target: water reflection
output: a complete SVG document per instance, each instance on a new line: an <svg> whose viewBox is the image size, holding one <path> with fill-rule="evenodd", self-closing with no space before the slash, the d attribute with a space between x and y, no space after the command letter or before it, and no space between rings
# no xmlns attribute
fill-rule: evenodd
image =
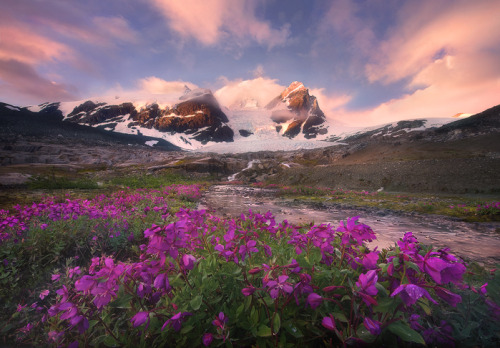
<svg viewBox="0 0 500 348"><path fill-rule="evenodd" d="M330 207L331 208L316 208L310 205L296 203L276 197L274 190L239 186L218 185L212 187L205 195L200 208L214 209L218 215L238 216L249 209L263 213L271 210L277 221L287 220L292 223L301 224L312 222L316 224L327 223L338 225L339 221L352 216L361 216L359 221L372 227L377 235L377 240L368 245L373 249L376 245L380 248L388 247L396 242L406 232L411 231L417 237L420 242L440 247L449 247L455 254L469 259L488 264L500 263L500 235L494 231L500 227L500 223L467 223L443 217L431 216L411 216L389 213L385 210L377 211L368 211Z"/></svg>

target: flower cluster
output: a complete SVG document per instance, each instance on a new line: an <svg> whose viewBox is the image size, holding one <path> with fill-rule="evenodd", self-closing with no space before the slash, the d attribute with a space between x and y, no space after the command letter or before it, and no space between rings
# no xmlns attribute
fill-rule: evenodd
<svg viewBox="0 0 500 348"><path fill-rule="evenodd" d="M271 213L261 214L250 211L237 218L223 219L203 210L180 209L174 212L166 208L167 202L163 196L146 191L123 197L123 202L144 202L144 196L151 195L147 205L127 208L149 223L140 237L130 242L138 252L122 259L112 254L93 255L88 264L67 267L66 272L52 274L51 285L43 287L36 295L40 300L33 309L42 311L44 305L48 308L43 324L50 344L58 346L136 346L150 343L154 346L276 345L299 344L319 345L329 342L332 346L369 344L382 345L391 342L405 342L436 345L453 344L459 328L455 322L432 317L437 308L458 309L465 301L461 298L465 292L476 294L478 303L488 307L494 320L500 312L496 294L497 278L475 288L465 283L466 269L464 262L445 249L438 250L421 245L411 233L407 233L391 249L370 250L365 243L376 239L374 231L354 217L341 222L336 226L329 224L297 226L287 222L277 223ZM56 220L72 219L83 211L105 214L127 214L116 196L112 209L103 195L92 201L78 201L49 211ZM186 195L197 190L172 188L162 191L165 195ZM24 221L26 228L33 228L29 221L18 213L15 223L11 215L2 213L18 226ZM26 324L19 332L27 336L33 329ZM18 312L27 311L27 305L18 304ZM156 212L153 222L146 218ZM158 216L168 214L168 220ZM41 211L40 216L50 216Z"/></svg>

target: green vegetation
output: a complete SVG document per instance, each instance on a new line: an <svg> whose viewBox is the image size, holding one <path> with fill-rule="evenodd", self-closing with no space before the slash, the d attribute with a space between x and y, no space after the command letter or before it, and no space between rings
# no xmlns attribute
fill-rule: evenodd
<svg viewBox="0 0 500 348"><path fill-rule="evenodd" d="M190 179L183 175L173 172L165 171L158 174L152 174L146 175L136 174L120 176L116 176L110 179L106 184L113 186L120 186L132 188L159 188L170 185L175 184L188 184L196 182L200 180Z"/></svg>
<svg viewBox="0 0 500 348"><path fill-rule="evenodd" d="M471 196L443 196L424 194L408 194L383 192L373 192L311 187L312 186L280 186L274 185L254 184L260 187L273 187L279 189L279 194L286 198L307 202L320 202L326 205L331 204L339 204L348 206L363 207L369 207L399 211L441 215L459 218L465 221L474 222L500 221L500 197L493 197L488 199Z"/></svg>
<svg viewBox="0 0 500 348"><path fill-rule="evenodd" d="M47 190L66 189L95 189L99 188L98 183L94 180L87 178L70 179L66 177L54 176L37 176L30 179L28 183L28 188L32 190L43 189Z"/></svg>

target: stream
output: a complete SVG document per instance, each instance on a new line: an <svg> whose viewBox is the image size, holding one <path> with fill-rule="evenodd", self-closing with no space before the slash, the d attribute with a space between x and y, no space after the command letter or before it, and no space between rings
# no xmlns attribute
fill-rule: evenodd
<svg viewBox="0 0 500 348"><path fill-rule="evenodd" d="M500 262L500 232L500 223L496 222L486 223L469 223L446 217L433 215L415 215L386 210L379 210L362 207L358 209L340 207L339 205L319 207L315 204L295 202L291 199L285 199L277 196L275 190L244 186L214 185L205 193L199 208L215 211L216 215L231 217L235 217L250 210L261 213L272 212L277 222L286 221L296 224L302 224L314 222L314 224L329 223L337 227L340 220L345 220L349 217L360 216L359 222L369 225L377 235L377 239L367 245L373 250L377 245L379 249L388 247L392 245L407 232L411 231L421 243L438 247L449 247L454 254L487 265L493 265Z"/></svg>

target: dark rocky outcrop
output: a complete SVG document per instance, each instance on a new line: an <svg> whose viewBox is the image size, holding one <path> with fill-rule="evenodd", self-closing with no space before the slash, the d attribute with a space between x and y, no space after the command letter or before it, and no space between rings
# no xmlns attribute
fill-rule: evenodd
<svg viewBox="0 0 500 348"><path fill-rule="evenodd" d="M234 131L227 125L228 119L221 109L217 101L210 90L200 89L192 91L187 88L184 95L179 98L180 102L171 108L161 109L157 103L149 104L137 110L132 103L124 103L117 105L109 105L105 103L95 103L91 101L87 101L78 106L67 116L67 120L71 122L114 129L116 122L127 122L128 128L143 127L173 134L178 133L184 133L205 144L211 141L216 142L233 142Z"/></svg>
<svg viewBox="0 0 500 348"><path fill-rule="evenodd" d="M327 128L324 127L326 120L325 115L319 107L316 97L309 94L309 91L302 83L295 81L278 96L271 101L265 108L274 109L271 115L271 120L278 124L292 121L284 131L283 135L290 138L297 136L302 131L306 139L315 138L318 134L327 134ZM286 105L285 110L279 107L284 104Z"/></svg>
<svg viewBox="0 0 500 348"><path fill-rule="evenodd" d="M254 134L254 133L247 130L241 129L240 128L239 133L240 135L244 137L248 137Z"/></svg>

